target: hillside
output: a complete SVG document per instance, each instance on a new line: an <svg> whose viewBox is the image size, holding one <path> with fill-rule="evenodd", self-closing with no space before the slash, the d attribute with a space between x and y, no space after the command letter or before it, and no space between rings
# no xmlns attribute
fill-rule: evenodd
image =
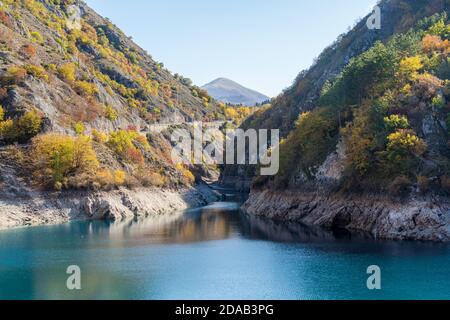
<svg viewBox="0 0 450 320"><path fill-rule="evenodd" d="M97 14L81 1L30 0L26 1L4 0L0 6L0 182L3 196L15 197L20 192L24 195L31 190L84 190L113 189L121 186L140 187L187 186L193 184L195 179L189 168L172 163L170 156L171 144L163 135L148 133L152 124L179 124L196 120L209 121L224 119L224 106L219 106L204 90L192 85L190 80L177 74L173 75L136 44L112 23ZM72 4L82 13L79 24L72 25Z"/></svg>
<svg viewBox="0 0 450 320"><path fill-rule="evenodd" d="M445 1L381 1L383 18L392 31L392 36L368 45L367 49L351 50L353 57L342 65L342 70L332 75L325 71L322 78L314 78L315 70L337 70L341 58L350 55L339 50L361 43L361 24L326 51L311 69L301 74L293 86L279 97L265 113L257 113L243 126L250 127L282 127L285 137L280 146L280 172L275 176L258 176L253 179L250 198L244 207L250 213L279 219L298 220L310 224L367 231L378 237L401 239L450 240L450 200L450 129L450 23ZM233 176L253 176L254 170L242 167L226 167L224 179L233 182ZM408 8L415 13L432 14L418 20L418 15L407 14ZM406 17L411 27L404 30ZM395 14L391 14L390 8L395 8ZM397 16L403 11L402 20ZM353 39L350 45L345 39Z"/></svg>
<svg viewBox="0 0 450 320"><path fill-rule="evenodd" d="M420 21L430 19L431 16L445 12L448 7L448 1L442 0L432 0L428 1L416 0L394 0L390 1L379 1L383 21L381 30L369 30L365 24L370 15L365 17L348 32L342 35L331 45L322 52L310 68L301 72L292 85L272 101L272 107L262 112L256 113L241 125L245 129L251 128L280 129L282 137L286 138L294 130L301 114L316 109L321 105L320 98L322 91L339 76L350 61L373 47L377 42L386 43L395 35L406 32L412 28L417 28ZM249 181L254 177L255 168L251 166L226 166L223 175L224 181L242 180L242 177L246 177L244 183L248 186Z"/></svg>
<svg viewBox="0 0 450 320"><path fill-rule="evenodd" d="M253 106L270 100L270 98L256 91L247 88L231 80L224 78L219 78L201 87L206 90L213 98L224 103L238 105Z"/></svg>

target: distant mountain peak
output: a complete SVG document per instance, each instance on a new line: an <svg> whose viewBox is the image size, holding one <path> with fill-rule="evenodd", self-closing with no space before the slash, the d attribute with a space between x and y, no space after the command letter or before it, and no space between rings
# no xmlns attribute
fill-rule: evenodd
<svg viewBox="0 0 450 320"><path fill-rule="evenodd" d="M252 106L256 104L261 103L270 99L269 97L254 90L247 88L232 80L222 77L220 77L207 84L202 87L203 89L207 90L210 95L217 100L222 102L227 103L238 105L240 104L245 105Z"/></svg>

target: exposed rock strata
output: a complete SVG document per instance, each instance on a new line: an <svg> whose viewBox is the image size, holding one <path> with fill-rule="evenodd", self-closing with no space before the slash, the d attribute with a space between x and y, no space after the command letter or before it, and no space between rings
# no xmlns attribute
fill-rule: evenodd
<svg viewBox="0 0 450 320"><path fill-rule="evenodd" d="M38 193L22 198L0 197L0 229L35 225L64 223L73 220L118 220L157 215L169 214L192 207L199 207L216 200L216 195L209 187L202 185L195 189L173 190L147 189L127 190L123 189L109 192L78 192L56 193Z"/></svg>
<svg viewBox="0 0 450 320"><path fill-rule="evenodd" d="M377 238L405 240L440 241L450 241L450 203L447 199L415 198L402 202L376 196L354 196L348 197L336 196L324 196L317 193L311 193L288 191L277 192L273 191L259 191L253 190L243 208L248 213L257 216L263 216L277 220L290 221L298 221L309 225L330 228L340 228L368 232Z"/></svg>

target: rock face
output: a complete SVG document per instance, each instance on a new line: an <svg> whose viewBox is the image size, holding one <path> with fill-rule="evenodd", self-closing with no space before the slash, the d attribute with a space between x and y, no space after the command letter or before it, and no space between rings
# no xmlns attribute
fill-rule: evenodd
<svg viewBox="0 0 450 320"><path fill-rule="evenodd" d="M124 189L108 192L68 192L59 194L53 193L35 193L24 198L0 197L0 229L35 225L64 223L73 220L111 220L116 221L141 217L170 214L193 207L200 207L218 199L211 189L205 185L201 185L196 188L179 190L143 189L129 190Z"/></svg>
<svg viewBox="0 0 450 320"><path fill-rule="evenodd" d="M396 201L377 196L327 196L317 193L311 193L290 191L278 192L265 190L261 191L253 190L243 208L248 213L257 216L263 216L277 220L301 222L313 226L319 226L331 229L336 228L368 232L377 238L403 240L444 241L450 241L450 203L447 199L413 198L406 201Z"/></svg>

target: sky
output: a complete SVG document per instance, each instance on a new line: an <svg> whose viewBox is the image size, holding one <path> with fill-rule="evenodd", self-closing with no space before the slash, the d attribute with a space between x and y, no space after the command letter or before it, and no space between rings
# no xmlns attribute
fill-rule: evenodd
<svg viewBox="0 0 450 320"><path fill-rule="evenodd" d="M86 3L103 16L108 18L128 35L133 37L135 42L150 53L155 60L162 62L171 71L192 79L195 84L201 86L219 77L228 78L271 97L275 96L291 84L300 71L309 67L320 53L359 19L368 14L376 4L377 0L191 0L86 0Z"/></svg>

